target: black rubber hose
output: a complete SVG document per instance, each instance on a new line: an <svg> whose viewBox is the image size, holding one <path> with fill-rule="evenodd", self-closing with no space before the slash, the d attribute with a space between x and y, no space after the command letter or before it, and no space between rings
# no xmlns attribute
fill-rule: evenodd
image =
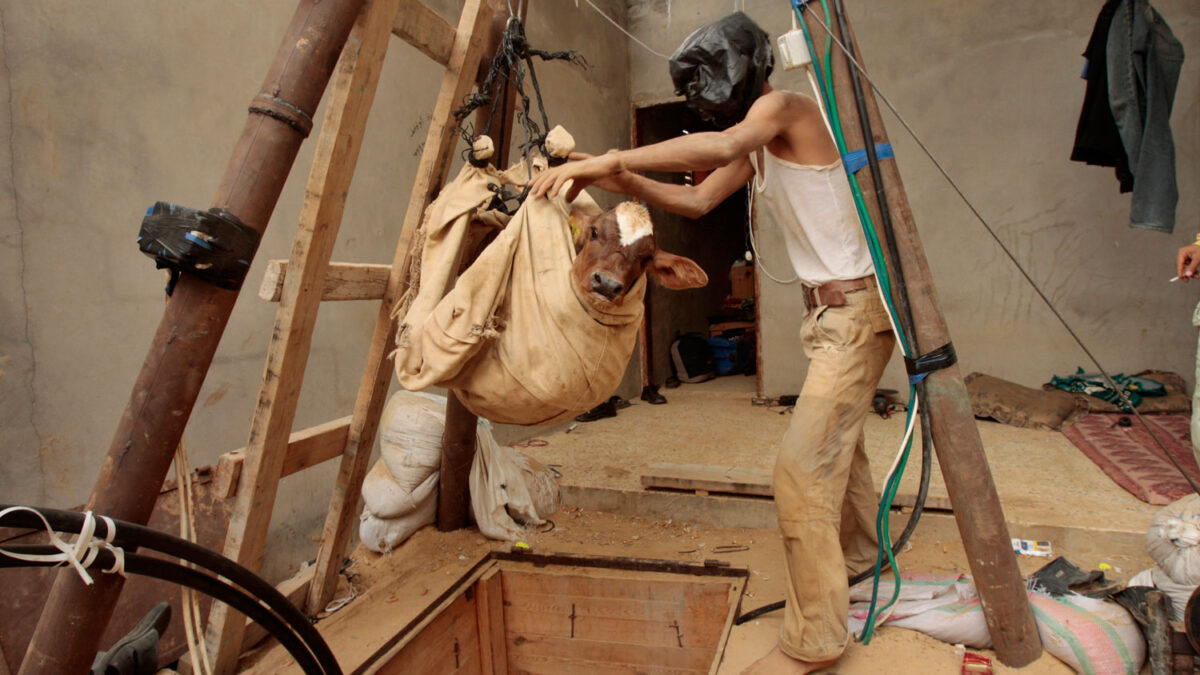
<svg viewBox="0 0 1200 675"><path fill-rule="evenodd" d="M231 580L251 595L260 599L303 639L326 670L331 672L338 667L336 659L320 634L309 619L272 585L228 558L186 540L143 525L113 519L117 530L113 544L128 549L147 548L172 557L179 558ZM78 512L36 507L53 529L63 532L80 533L86 516ZM5 516L5 526L39 530L45 529L42 520L29 511L13 511ZM103 539L107 533L107 525L103 519L96 518L96 537ZM11 507L6 504L0 504L0 512Z"/></svg>
<svg viewBox="0 0 1200 675"><path fill-rule="evenodd" d="M894 233L874 140L861 83L853 65L848 63L851 82L865 141L864 145L880 210L881 224L890 255L895 262L896 283L892 284L897 307L897 318L908 341L909 353L918 353L913 319L902 267L899 261ZM922 467L918 492L912 513L904 529L893 545L893 557L899 554L917 527L927 498L931 478L932 452L932 439L928 406L922 406L919 413L922 431ZM739 625L763 615L783 608L787 601L778 601L750 611L738 617L734 623ZM848 33L841 0L834 0L834 12L847 49L854 59L852 47L847 40ZM873 567L851 576L848 581L851 587L874 575ZM917 386L917 395L920 400L926 400L925 382L921 381Z"/></svg>
<svg viewBox="0 0 1200 675"><path fill-rule="evenodd" d="M216 578L171 561L126 551L124 555L125 572L154 578L192 588L229 605L259 624L282 644L306 673L325 675L340 675L341 671L335 663L333 671L323 667L310 652L308 645L271 611L259 603L256 599L233 586ZM47 545L11 545L3 547L5 551L25 555L50 555L62 552L55 547ZM0 555L0 568L27 567L59 567L67 563L19 560ZM112 568L115 558L112 551L101 549L90 565L92 569Z"/></svg>

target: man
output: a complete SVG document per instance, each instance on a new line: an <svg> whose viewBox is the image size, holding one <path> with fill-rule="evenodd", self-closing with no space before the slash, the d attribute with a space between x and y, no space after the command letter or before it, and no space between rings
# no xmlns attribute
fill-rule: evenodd
<svg viewBox="0 0 1200 675"><path fill-rule="evenodd" d="M863 427L875 390L892 350L893 336L875 284L873 266L838 152L815 100L797 93L775 90L765 81L773 63L766 33L740 12L698 30L672 56L671 69L677 92L686 95L690 106L724 124L724 131L695 133L647 146L578 159L539 175L530 183L533 195L556 193L572 180L571 193L589 185L634 196L660 208L690 217L702 215L754 179L756 198L764 203L784 232L789 257L803 286L807 309L799 334L810 365L790 426L783 440L774 474L775 499L786 555L789 580L784 622L778 645L746 672L756 673L806 673L831 665L849 643L847 575L874 564L877 547L873 526L877 509L863 438ZM641 170L680 171L715 170L697 186L669 185L632 173ZM718 81L729 72L737 77Z"/></svg>

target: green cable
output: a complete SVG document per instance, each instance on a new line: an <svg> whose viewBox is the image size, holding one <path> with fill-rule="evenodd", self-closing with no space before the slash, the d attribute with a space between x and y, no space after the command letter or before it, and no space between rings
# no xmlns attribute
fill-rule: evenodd
<svg viewBox="0 0 1200 675"><path fill-rule="evenodd" d="M876 617L898 601L901 584L900 575L889 542L889 516L907 461L912 442L911 436L906 443L896 469L885 488L877 514L876 524L879 547L874 573L872 597L861 641L868 645L873 632ZM857 178L854 174L848 174L848 180L860 220L876 270L878 279L905 357L909 357L906 338L896 318L898 314L892 299L890 279L878 237L874 230ZM814 73L818 81L818 94L822 96L829 114L831 131L840 154L846 155L846 145L836 105L836 97L833 90L831 64L832 58L832 35L826 37L824 71L814 66ZM895 583L894 593L890 601L876 613L879 584L885 555L893 572ZM815 54L815 48L799 5L793 1L792 7L801 26L810 54ZM831 21L827 0L821 0L827 24ZM906 418L906 430L912 420L911 405ZM916 397L915 387L910 386L910 401Z"/></svg>

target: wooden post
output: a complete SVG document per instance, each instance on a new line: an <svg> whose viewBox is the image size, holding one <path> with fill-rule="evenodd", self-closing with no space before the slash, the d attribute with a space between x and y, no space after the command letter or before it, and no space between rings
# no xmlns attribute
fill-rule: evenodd
<svg viewBox="0 0 1200 675"><path fill-rule="evenodd" d="M933 440L970 567L983 603L984 613L999 659L1008 666L1021 667L1039 658L1042 649L1037 628L1012 548L1007 526L958 365L930 373L926 380ZM949 333L938 306L935 290L895 159L880 159L880 169L886 188L886 199L898 243L899 263L904 273L916 329L917 354L928 352L950 343ZM866 145L852 88L850 66L843 52L834 46L833 79L841 125L849 152ZM875 144L889 142L872 89L864 85L866 106ZM813 10L804 13L815 43L821 44L826 31L823 19ZM833 20L830 30L856 54L860 54L847 20L845 37ZM864 189L864 197L874 224L880 223L879 204L872 191ZM870 166L857 173L861 185L871 185Z"/></svg>
<svg viewBox="0 0 1200 675"><path fill-rule="evenodd" d="M259 571L311 346L325 275L340 226L400 0L369 0L360 12L341 55L324 116L283 286L256 406L251 422L242 474L222 554L253 572ZM206 633L206 646L216 673L234 673L242 649L245 618L224 603L213 603Z"/></svg>
<svg viewBox="0 0 1200 675"><path fill-rule="evenodd" d="M439 483L436 527L441 531L450 531L466 527L469 523L470 507L469 474L475 456L477 417L463 406L457 397L452 394L448 397L442 456L439 472ZM484 130L493 106L503 106L489 132L496 148L491 162L502 170L507 167L516 90L508 85L503 99L476 110L475 123L477 129ZM500 43L509 16L505 0L486 0L494 13L487 49L481 62L477 81L482 84ZM461 269L465 269L477 256L478 251L466 251Z"/></svg>
<svg viewBox="0 0 1200 675"><path fill-rule="evenodd" d="M165 311L88 502L88 508L105 515L142 524L147 522L239 292L221 289L184 274L179 281ZM212 205L224 208L261 233L265 229L300 146L311 128L313 115L362 1L328 2L301 0L270 68L260 94L251 103L251 113L221 180ZM90 588L69 567L58 574L24 659L21 674L87 672L123 585L121 575L98 575Z"/></svg>

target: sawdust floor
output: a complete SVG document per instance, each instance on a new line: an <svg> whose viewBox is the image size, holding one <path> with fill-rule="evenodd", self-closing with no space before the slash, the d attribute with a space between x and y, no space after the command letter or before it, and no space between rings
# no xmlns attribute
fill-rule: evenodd
<svg viewBox="0 0 1200 675"><path fill-rule="evenodd" d="M790 416L778 409L752 406L754 379L737 377L663 391L670 403L656 407L639 402L610 419L532 432L548 444L524 450L559 469L563 484L640 491L640 471L656 461L769 469ZM1108 576L1124 579L1150 564L1146 556L1114 554L1105 537L1114 530L1143 533L1156 509L1120 490L1060 434L980 422L980 432L1009 521L1065 526L1085 533L1054 549L1086 570L1107 562L1118 570ZM507 543L488 541L472 529L443 534L427 526L390 555L381 556L359 548L349 571L360 597L318 624L347 672L356 667L492 549L509 547ZM716 558L751 571L741 610L745 611L784 598L782 549L775 529L718 529L673 520L623 516L566 507L554 516L554 530L529 534L527 541L537 552L700 561ZM853 644L830 672L845 675L886 673L959 673L962 655L953 647L913 631L884 627L870 645ZM923 522L899 560L906 572L943 573L970 572L963 549L952 527L925 527ZM736 673L775 645L781 615L776 611L732 630L720 673ZM881 480L903 431L902 416L886 420L871 415L865 431L876 478ZM277 650L262 649L248 661L256 672L285 672L288 659ZM1021 673L1071 673L1069 668L1046 653ZM1019 557L1022 573L1032 573L1047 560ZM716 553L715 546L745 544L745 552ZM902 491L915 492L917 468L913 467ZM946 495L939 475L935 472L932 495ZM997 673L1016 672L996 663Z"/></svg>

